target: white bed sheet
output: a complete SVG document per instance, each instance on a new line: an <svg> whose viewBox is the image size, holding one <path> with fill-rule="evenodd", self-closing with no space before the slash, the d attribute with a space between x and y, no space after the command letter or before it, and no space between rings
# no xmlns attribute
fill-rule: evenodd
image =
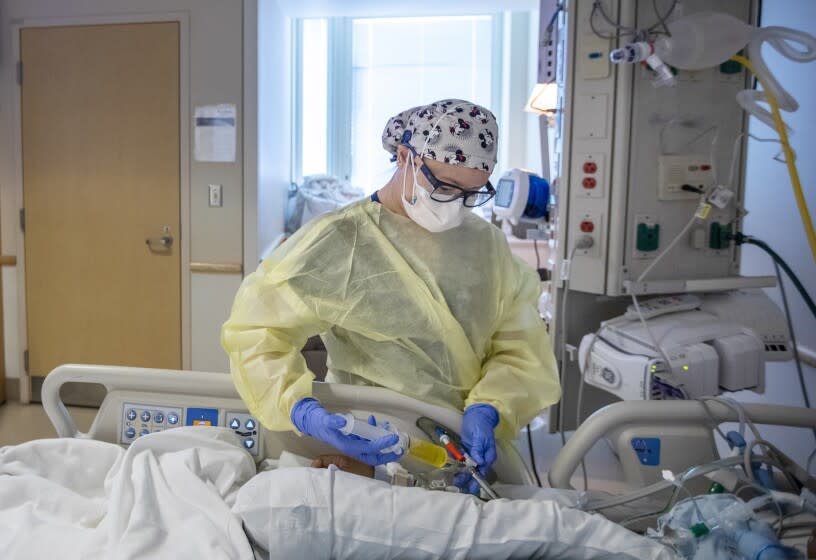
<svg viewBox="0 0 816 560"><path fill-rule="evenodd" d="M242 517L245 529L262 554L271 558L297 558L351 560L395 558L415 559L528 559L532 558L585 559L671 560L677 556L658 542L642 537L598 515L592 515L570 507L575 501L575 492L504 485L496 488L502 495L525 499L505 499L483 502L472 496L396 486L333 469L278 469L258 474L240 490L233 509Z"/></svg>
<svg viewBox="0 0 816 560"><path fill-rule="evenodd" d="M524 499L481 502L470 496L399 487L334 470L301 468L307 460L287 455L269 465L278 469L257 475L253 460L229 429L192 427L174 429L140 438L125 451L117 445L89 440L67 439L40 440L0 449L0 558L7 559L254 558L253 545L258 552L273 551L272 558L577 558L673 558L667 549L603 519L568 507L576 498L569 493L518 487L501 487L502 494Z"/></svg>
<svg viewBox="0 0 816 560"><path fill-rule="evenodd" d="M7 559L27 559L58 558L62 559L197 558L219 559L253 558L252 548L242 528L241 521L231 510L238 488L256 473L254 462L229 430L216 428L179 428L139 438L126 451L116 445L91 440L65 439L38 440L0 449L0 557Z"/></svg>

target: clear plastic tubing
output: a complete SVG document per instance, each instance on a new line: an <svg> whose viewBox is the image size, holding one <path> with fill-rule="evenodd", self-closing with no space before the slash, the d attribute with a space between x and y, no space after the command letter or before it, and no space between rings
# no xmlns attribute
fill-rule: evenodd
<svg viewBox="0 0 816 560"><path fill-rule="evenodd" d="M771 540L758 532L753 532L746 528L736 530L734 534L738 553L741 557L753 560L786 560L791 558L786 548Z"/></svg>

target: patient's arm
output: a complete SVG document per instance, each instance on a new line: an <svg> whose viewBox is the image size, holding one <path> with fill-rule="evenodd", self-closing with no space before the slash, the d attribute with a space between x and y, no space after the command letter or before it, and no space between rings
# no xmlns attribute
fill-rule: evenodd
<svg viewBox="0 0 816 560"><path fill-rule="evenodd" d="M356 460L347 456L340 454L324 454L314 458L311 465L312 468L327 468L333 464L340 470L361 476L370 478L374 478L375 471L374 467Z"/></svg>

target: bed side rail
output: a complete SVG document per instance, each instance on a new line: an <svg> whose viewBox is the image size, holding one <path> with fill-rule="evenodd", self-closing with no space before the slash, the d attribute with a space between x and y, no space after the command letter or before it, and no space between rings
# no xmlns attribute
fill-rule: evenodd
<svg viewBox="0 0 816 560"><path fill-rule="evenodd" d="M42 387L43 406L59 437L94 438L117 413L104 415L103 410L127 392L158 395L167 400L168 396L179 395L179 401L189 402L198 399L228 399L237 405L241 400L229 374L129 367L69 364L56 367L46 378ZM366 411L401 425L412 436L422 437L414 422L419 416L427 416L457 431L461 429L462 413L456 410L427 403L384 388L313 382L313 395L332 411ZM74 420L60 397L60 387L69 382L102 384L108 393L89 433L79 431ZM498 459L494 468L500 480L520 484L533 484L532 474L511 442L498 441ZM276 457L282 449L307 455L321 451L325 444L309 438L302 438L291 432L272 432L265 430L263 451L270 457ZM110 428L108 441L114 441L116 431ZM115 390L117 398L110 396Z"/></svg>
<svg viewBox="0 0 816 560"><path fill-rule="evenodd" d="M559 453L548 474L550 485L555 488L572 489L570 478L584 457L598 440L631 427L659 433L661 428L673 429L680 425L691 425L705 428L711 431L720 423L739 421L735 410L721 403L709 401L704 405L699 401L627 401L612 404L597 411L581 425ZM740 403L746 416L756 424L778 425L807 428L816 427L816 410L800 407L777 405ZM705 406L709 409L710 415L706 413Z"/></svg>

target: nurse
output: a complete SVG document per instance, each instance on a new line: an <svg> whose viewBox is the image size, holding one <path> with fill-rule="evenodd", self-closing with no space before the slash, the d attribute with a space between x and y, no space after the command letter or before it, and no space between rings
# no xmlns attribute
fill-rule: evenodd
<svg viewBox="0 0 816 560"><path fill-rule="evenodd" d="M448 99L404 111L389 120L382 135L383 146L397 163L390 181L369 198L313 220L285 242L243 281L222 332L222 344L229 355L235 386L251 412L270 430L295 430L327 442L348 455L373 465L396 460L395 454L380 452L395 443L395 436L369 443L340 433L345 420L325 409L312 395L313 378L300 351L308 337L319 333L329 353L327 381L381 386L424 401L463 411L462 442L484 473L496 459L496 438L510 439L542 409L559 401L560 394L555 362L546 329L536 310L540 291L538 274L512 255L503 232L470 211L496 194L488 179L496 163L498 129L494 115L485 108L463 100Z"/></svg>

